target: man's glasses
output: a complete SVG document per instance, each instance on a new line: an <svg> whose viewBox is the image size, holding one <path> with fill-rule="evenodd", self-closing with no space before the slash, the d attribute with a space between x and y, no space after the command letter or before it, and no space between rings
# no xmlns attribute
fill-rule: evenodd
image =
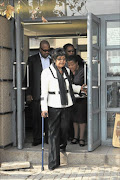
<svg viewBox="0 0 120 180"><path fill-rule="evenodd" d="M47 49L43 49L41 48L42 51L46 52L50 52L50 49L45 50Z"/></svg>

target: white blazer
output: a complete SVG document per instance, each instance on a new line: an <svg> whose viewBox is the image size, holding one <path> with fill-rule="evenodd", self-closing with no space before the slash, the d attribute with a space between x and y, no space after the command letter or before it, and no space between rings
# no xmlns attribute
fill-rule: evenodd
<svg viewBox="0 0 120 180"><path fill-rule="evenodd" d="M61 100L59 91L59 85L56 71L52 63L50 66L50 67L43 70L41 76L41 110L44 111L48 111L48 106L54 108L63 108L72 106L73 104L70 93L69 87L69 83L67 78L65 74L64 72L64 76L63 76L66 82L66 86L68 91L67 95L68 97L68 105L61 105ZM81 87L80 85L76 85L72 84L73 91L77 93L80 93ZM70 71L67 67L68 74L70 74Z"/></svg>

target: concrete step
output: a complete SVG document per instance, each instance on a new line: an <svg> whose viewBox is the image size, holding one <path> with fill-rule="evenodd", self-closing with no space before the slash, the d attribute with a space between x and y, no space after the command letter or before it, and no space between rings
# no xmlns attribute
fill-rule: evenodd
<svg viewBox="0 0 120 180"><path fill-rule="evenodd" d="M95 150L92 152L88 152L87 150L87 146L81 147L77 144L76 145L72 145L69 143L67 147L67 149L66 153L60 153L61 159L61 164L72 165L105 165L116 166L120 166L120 148L116 148L108 146L100 146ZM9 147L5 149L0 149L0 163L4 162L19 161L28 161L32 164L42 164L42 149L41 145L40 145L33 147L32 147L30 143L24 145L26 146L21 150L19 150L15 147ZM45 144L44 149L44 164L47 165L48 163L48 145Z"/></svg>

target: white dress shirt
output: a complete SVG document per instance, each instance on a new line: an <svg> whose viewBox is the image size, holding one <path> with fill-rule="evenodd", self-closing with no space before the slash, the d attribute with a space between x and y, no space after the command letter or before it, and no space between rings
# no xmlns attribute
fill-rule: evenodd
<svg viewBox="0 0 120 180"><path fill-rule="evenodd" d="M50 65L50 56L46 57L48 58L41 57L43 56L39 53L42 65L43 70L49 67Z"/></svg>

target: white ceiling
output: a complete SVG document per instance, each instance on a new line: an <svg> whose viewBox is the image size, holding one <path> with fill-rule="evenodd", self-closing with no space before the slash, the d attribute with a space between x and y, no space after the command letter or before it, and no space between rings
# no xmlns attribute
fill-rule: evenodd
<svg viewBox="0 0 120 180"><path fill-rule="evenodd" d="M56 21L49 21L45 23L43 22L33 22L35 21L27 22L22 22L24 29L24 34L27 36L31 37L35 37L39 36L40 37L50 37L69 36L82 36L87 34L87 20L85 19L76 19L78 20L72 19L74 20Z"/></svg>

